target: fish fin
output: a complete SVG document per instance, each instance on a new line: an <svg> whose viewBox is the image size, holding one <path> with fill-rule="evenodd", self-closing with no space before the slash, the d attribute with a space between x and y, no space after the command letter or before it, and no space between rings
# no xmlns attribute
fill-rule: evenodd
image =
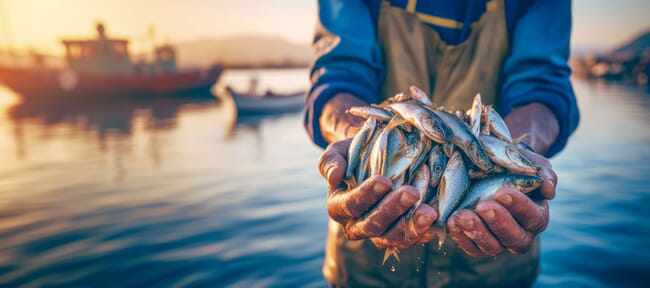
<svg viewBox="0 0 650 288"><path fill-rule="evenodd" d="M468 175L470 179L476 179L486 177L486 173L484 171L480 170L475 170L471 169L468 171Z"/></svg>
<svg viewBox="0 0 650 288"><path fill-rule="evenodd" d="M451 141L447 141L443 144L443 151L446 157L447 156L449 158L451 157L454 151L454 145Z"/></svg>
<svg viewBox="0 0 650 288"><path fill-rule="evenodd" d="M404 130L405 131L408 133L410 133L411 132L413 127L412 125L408 123L403 123L405 124L400 125Z"/></svg>
<svg viewBox="0 0 650 288"><path fill-rule="evenodd" d="M354 176L349 178L343 180L343 181L346 185L348 189L352 189L358 186L358 184Z"/></svg>
<svg viewBox="0 0 650 288"><path fill-rule="evenodd" d="M446 238L447 234L444 228L440 228L438 231L438 229L434 232L438 237L438 249L439 251L442 247L442 246L446 240Z"/></svg>
<svg viewBox="0 0 650 288"><path fill-rule="evenodd" d="M405 216L405 220L407 221L406 225L407 225L406 229L405 238L404 236L406 242L409 242L410 240L409 235L410 235L409 231L412 231L415 235L417 231L415 225L414 220L412 217L414 213L415 209L411 208L407 213Z"/></svg>
<svg viewBox="0 0 650 288"><path fill-rule="evenodd" d="M394 118L390 120L390 121L384 129L392 129L398 126L404 125L404 124L408 123L407 121L401 118L395 117Z"/></svg>
<svg viewBox="0 0 650 288"><path fill-rule="evenodd" d="M512 143L516 144L523 141L528 135L528 133L525 133L520 136L513 139Z"/></svg>
<svg viewBox="0 0 650 288"><path fill-rule="evenodd" d="M385 252L382 264L383 266L387 260L392 256L400 263L399 252L398 248L391 247L387 247Z"/></svg>
<svg viewBox="0 0 650 288"><path fill-rule="evenodd" d="M443 175L438 185L438 199L443 199L446 191L444 190L446 190L445 185L446 187L446 177L447 176Z"/></svg>

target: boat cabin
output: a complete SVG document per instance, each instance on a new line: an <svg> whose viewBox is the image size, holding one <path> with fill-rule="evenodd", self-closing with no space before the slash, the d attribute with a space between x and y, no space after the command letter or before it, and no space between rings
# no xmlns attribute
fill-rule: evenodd
<svg viewBox="0 0 650 288"><path fill-rule="evenodd" d="M127 74L132 72L132 67L128 52L128 40L124 39L113 39L107 38L103 24L97 24L97 39L77 40L62 40L66 50L66 59L70 68L81 73L104 74Z"/></svg>
<svg viewBox="0 0 650 288"><path fill-rule="evenodd" d="M129 42L128 39L108 38L103 24L99 23L96 27L97 31L97 39L91 39L71 40L67 39L61 40L66 49L66 60L70 69L80 73L97 74L151 74L172 73L176 72L176 53L174 49L171 45L163 45L155 48L154 53L154 61L149 63L142 60L133 62L129 54L128 46Z"/></svg>

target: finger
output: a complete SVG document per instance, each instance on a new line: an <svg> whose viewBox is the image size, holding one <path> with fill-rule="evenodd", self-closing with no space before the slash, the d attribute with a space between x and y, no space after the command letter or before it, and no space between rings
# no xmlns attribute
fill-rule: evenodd
<svg viewBox="0 0 650 288"><path fill-rule="evenodd" d="M427 231L434 226L433 225L437 218L437 213L434 208L426 204L422 204L414 213L412 218L407 223L406 238L406 242L409 242L409 244L413 245L417 243L424 243L428 242L432 240L434 235L428 235Z"/></svg>
<svg viewBox="0 0 650 288"><path fill-rule="evenodd" d="M433 208L427 205L421 205L415 212L411 220L406 221L405 217L401 217L398 222L385 233L381 238L383 238L383 243L391 247L396 247L400 249L404 249L412 246L420 242L420 237L422 237L435 221L437 217L437 214ZM412 221L413 228L408 222Z"/></svg>
<svg viewBox="0 0 650 288"><path fill-rule="evenodd" d="M539 189L534 192L541 194L544 199L552 199L555 197L556 191L555 187L557 186L558 179L557 175L553 169L550 161L542 155L529 151L525 149L521 149L520 152L536 166L541 169L537 172L538 176L543 179L543 182Z"/></svg>
<svg viewBox="0 0 650 288"><path fill-rule="evenodd" d="M405 218L401 217L398 222L389 229L382 237L390 247L395 247L401 249L405 249L413 245L416 241L415 240L413 244L406 240L413 240L406 237L408 237L406 233L407 229L407 223Z"/></svg>
<svg viewBox="0 0 650 288"><path fill-rule="evenodd" d="M549 200L554 198L556 194L557 176L555 172L551 169L542 168L538 173L538 176L543 179L543 181L539 189L538 189L541 195L544 199L549 199Z"/></svg>
<svg viewBox="0 0 650 288"><path fill-rule="evenodd" d="M449 219L447 222L447 227L450 237L456 242L457 246L467 254L473 257L480 257L485 255L474 243L471 239L470 239L463 233L463 229L456 225L454 217L449 217Z"/></svg>
<svg viewBox="0 0 650 288"><path fill-rule="evenodd" d="M376 207L369 211L363 218L358 221L352 221L348 223L345 228L346 236L350 239L360 239L380 236L407 211L411 207L415 204L419 197L417 192L412 186L403 186L398 189L391 192L378 203Z"/></svg>
<svg viewBox="0 0 650 288"><path fill-rule="evenodd" d="M534 234L522 228L506 208L494 200L485 200L487 201L482 201L477 204L476 211L481 217L483 221L492 233L499 241L501 244L514 254L518 254L526 252L531 246Z"/></svg>
<svg viewBox="0 0 650 288"><path fill-rule="evenodd" d="M495 200L505 207L516 220L527 230L535 234L544 231L548 224L549 219L548 202L545 200L538 204L533 201L524 194L514 189L506 188L498 190L495 196Z"/></svg>
<svg viewBox="0 0 650 288"><path fill-rule="evenodd" d="M372 207L390 191L392 184L388 178L381 176L376 176L370 178L357 187L348 191L340 190L334 190L330 194L327 200L327 211L331 218L336 221L343 224L347 223L349 220L359 218Z"/></svg>
<svg viewBox="0 0 650 288"><path fill-rule="evenodd" d="M350 145L351 139L340 141L329 145L325 151L321 156L319 160L319 171L326 180L330 187L336 187L341 184L344 176L347 165L347 149Z"/></svg>
<svg viewBox="0 0 650 288"><path fill-rule="evenodd" d="M499 242L490 232L476 213L467 209L463 209L454 214L454 218L456 225L462 229L464 234L475 243L476 246L485 254L492 256L498 255L503 252L503 248Z"/></svg>

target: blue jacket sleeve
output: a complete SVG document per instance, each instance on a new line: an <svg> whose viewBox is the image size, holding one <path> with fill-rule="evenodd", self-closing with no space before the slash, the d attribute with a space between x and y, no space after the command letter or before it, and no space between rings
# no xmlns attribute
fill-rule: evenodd
<svg viewBox="0 0 650 288"><path fill-rule="evenodd" d="M579 120L579 113L570 78L571 71L567 64L570 46L571 16L571 0L539 0L534 2L519 19L510 37L510 53L504 63L502 74L503 79L500 96L499 112L503 115L507 115L513 108L533 102L541 102L551 109L558 120L560 128L559 136L545 156L553 156L564 148L570 135L577 127Z"/></svg>
<svg viewBox="0 0 650 288"><path fill-rule="evenodd" d="M369 103L376 103L383 66L381 53L376 40L376 23L378 15L379 0L354 1L336 0L319 0L319 17L313 42L313 47L315 58L311 68L311 87L306 98L304 120L305 128L315 143L324 148L328 143L323 139L319 124L322 108L326 102L339 92L348 92L360 98Z"/></svg>

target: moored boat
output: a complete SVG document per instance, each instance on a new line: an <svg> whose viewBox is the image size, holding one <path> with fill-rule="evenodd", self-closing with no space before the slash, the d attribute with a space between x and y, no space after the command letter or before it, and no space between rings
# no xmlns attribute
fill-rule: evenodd
<svg viewBox="0 0 650 288"><path fill-rule="evenodd" d="M102 98L139 97L193 93L197 92L208 93L221 75L223 68L218 65L208 69L179 70L176 66L176 53L171 45L162 45L154 49L155 60L148 63L141 61L133 63L128 50L128 39L107 38L102 24L97 24L97 39L63 40L66 50L66 59L67 68L47 68L36 54L34 58L34 64L30 67L14 67L8 66L0 67L0 81L26 100L42 100L68 98L83 100Z"/></svg>
<svg viewBox="0 0 650 288"><path fill-rule="evenodd" d="M225 92L227 96L232 98L236 106L238 114L266 114L299 111L303 108L304 102L305 92L303 91L285 94L279 94L270 91L262 95L239 93L235 91L230 87L226 87Z"/></svg>

